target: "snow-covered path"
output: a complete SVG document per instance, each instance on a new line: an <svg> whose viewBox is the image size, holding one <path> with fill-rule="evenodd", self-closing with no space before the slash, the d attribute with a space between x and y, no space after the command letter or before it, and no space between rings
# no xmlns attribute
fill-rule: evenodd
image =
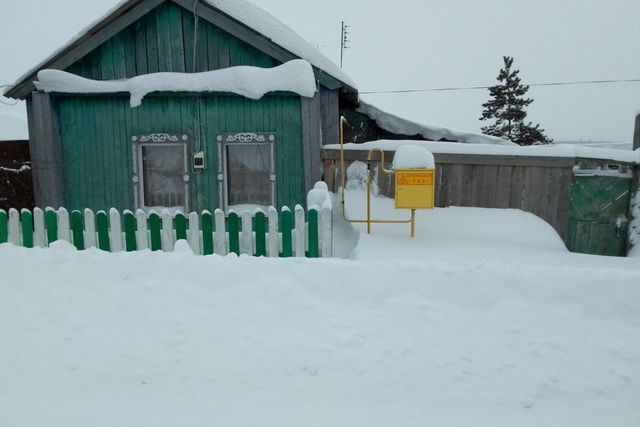
<svg viewBox="0 0 640 427"><path fill-rule="evenodd" d="M351 426L636 426L640 424L640 271L630 260L603 259L589 267L590 258L568 254L550 239L528 248L497 238L486 252L478 253L469 232L458 238L458 253L443 248L437 258L424 253L403 261L411 251L399 255L401 245L389 232L379 231L360 240L357 260L272 260L243 257L195 257L183 250L176 253L105 254L94 250L78 253L63 244L49 250L27 250L0 245L0 425L17 427L68 426ZM500 213L460 209L456 214L501 223ZM529 256L508 260L488 252L497 250ZM546 254L553 251L570 261L554 264ZM391 259L380 259L380 247L391 247ZM421 222L419 232L431 229ZM439 242L434 228L430 239Z"/></svg>

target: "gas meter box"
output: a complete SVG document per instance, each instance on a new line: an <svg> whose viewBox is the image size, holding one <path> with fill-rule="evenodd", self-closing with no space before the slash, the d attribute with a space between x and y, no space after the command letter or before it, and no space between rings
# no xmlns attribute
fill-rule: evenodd
<svg viewBox="0 0 640 427"><path fill-rule="evenodd" d="M434 169L401 169L395 171L395 209L433 209L435 196L435 173Z"/></svg>

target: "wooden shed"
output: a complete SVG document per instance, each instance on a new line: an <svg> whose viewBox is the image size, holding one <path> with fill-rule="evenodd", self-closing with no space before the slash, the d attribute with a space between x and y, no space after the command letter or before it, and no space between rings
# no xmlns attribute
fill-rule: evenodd
<svg viewBox="0 0 640 427"><path fill-rule="evenodd" d="M339 105L357 101L356 85L334 64L279 21L245 0L130 0L124 2L22 78L5 95L27 101L36 206L99 210L108 208L127 209L169 207L190 211L209 210L243 204L280 206L304 203L306 191L321 177L320 149L323 144L338 142ZM126 92L97 93L71 90L38 91L34 85L39 71L53 69L96 81L111 82L159 73L201 73L241 66L271 69L298 58L311 63L317 89L313 97L305 97L287 90L273 91L258 99L251 99L229 91L157 91L145 97L141 105L132 109Z"/></svg>

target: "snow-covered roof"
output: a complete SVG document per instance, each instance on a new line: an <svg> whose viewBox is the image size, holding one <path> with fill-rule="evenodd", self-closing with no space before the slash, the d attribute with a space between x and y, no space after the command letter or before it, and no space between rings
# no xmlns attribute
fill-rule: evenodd
<svg viewBox="0 0 640 427"><path fill-rule="evenodd" d="M216 9L267 38L277 45L294 55L307 61L317 68L353 89L357 88L355 82L337 65L293 30L261 8L246 0L198 0L203 4ZM51 54L46 59L23 75L10 87L3 91L5 95L11 92L12 88L21 84L37 71L48 67L51 62L81 39L95 32L95 28L113 14L123 10L128 3L132 3L136 0L120 0L109 11L86 27L64 45Z"/></svg>
<svg viewBox="0 0 640 427"><path fill-rule="evenodd" d="M353 88L357 88L356 84L344 71L292 29L262 9L247 0L204 0L209 4L273 41L273 42L301 58L306 60L316 67L324 71L338 80Z"/></svg>
<svg viewBox="0 0 640 427"><path fill-rule="evenodd" d="M444 139L448 141L465 143L488 144L512 146L517 145L509 141L501 138L481 134L466 132L429 124L424 124L415 122L405 119L384 111L370 104L360 100L360 105L357 111L373 119L380 128L389 132L402 135L413 136L419 135L428 140L439 141Z"/></svg>
<svg viewBox="0 0 640 427"><path fill-rule="evenodd" d="M306 60L294 60L270 69L246 66L241 66L200 73L156 73L137 76L130 79L110 81L98 81L85 78L59 70L43 70L38 73L38 81L34 82L37 88L45 92L73 93L77 94L90 93L114 93L127 92L131 94L130 107L138 107L146 95L153 92L230 92L252 99L258 99L270 92L283 91L292 92L312 99L316 91L315 77L311 66Z"/></svg>
<svg viewBox="0 0 640 427"><path fill-rule="evenodd" d="M582 146L554 144L534 146L502 145L479 143L470 143L462 144L453 142L420 141L412 140L380 140L363 143L349 143L344 145L345 150L356 151L367 151L374 148L389 151L395 151L400 147L407 145L413 145L423 147L435 154L461 154L486 155L546 157L579 158L603 159L628 163L640 163L640 150L628 151L587 147ZM323 145L323 149L334 150L340 150L340 144Z"/></svg>

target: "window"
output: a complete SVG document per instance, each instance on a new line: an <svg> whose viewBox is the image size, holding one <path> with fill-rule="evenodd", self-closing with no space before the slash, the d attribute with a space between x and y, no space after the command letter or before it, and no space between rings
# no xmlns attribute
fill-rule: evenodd
<svg viewBox="0 0 640 427"><path fill-rule="evenodd" d="M132 139L134 143L134 176L136 207L148 210L153 209L165 209L186 211L188 207L188 177L187 144L188 138L184 135L179 137L175 135L161 134L150 134L152 135L134 136Z"/></svg>
<svg viewBox="0 0 640 427"><path fill-rule="evenodd" d="M239 210L256 206L266 207L270 205L275 205L275 136L271 134L242 133L240 134L228 134L218 136L220 158L219 167L220 195L226 209L232 208Z"/></svg>

